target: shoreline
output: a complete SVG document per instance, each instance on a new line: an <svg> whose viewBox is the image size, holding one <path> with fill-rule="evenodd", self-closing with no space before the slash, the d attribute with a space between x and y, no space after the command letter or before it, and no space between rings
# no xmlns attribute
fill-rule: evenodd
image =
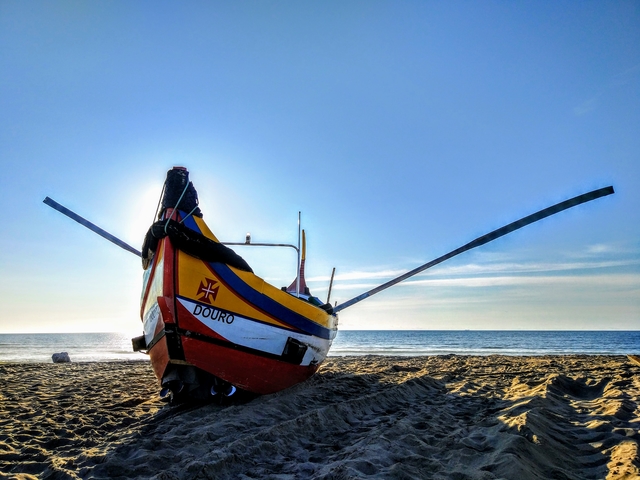
<svg viewBox="0 0 640 480"><path fill-rule="evenodd" d="M0 393L0 478L154 478L173 479L204 478L462 478L475 479L510 478L615 478L640 478L640 367L623 355L470 356L452 354L436 356L329 356L314 377L285 391L237 404L170 407L158 399L159 387L149 364L145 360L69 363L0 363L0 376L5 386Z"/></svg>
<svg viewBox="0 0 640 480"><path fill-rule="evenodd" d="M481 359L491 357L519 358L528 359L537 359L549 357L605 357L626 358L629 362L640 365L640 354L630 353L594 353L586 352L554 353L533 353L529 352L525 354L501 353L492 352L488 353L479 353L475 351L467 353L453 353L447 350L446 353L421 353L417 354L401 353L388 354L368 353L353 353L353 352L328 355L327 360L355 360L371 357L393 359L401 359L438 358L447 358L452 357ZM50 359L46 360L0 360L0 366L23 366L46 365L80 365L149 364L149 356L145 358L124 359L81 360L77 361L72 358L70 362L64 362L56 364Z"/></svg>
<svg viewBox="0 0 640 480"><path fill-rule="evenodd" d="M329 352L328 357L336 357L356 355L388 355L411 356L456 354L485 356L494 354L514 356L531 355L563 355L578 354L601 355L635 354L640 352L640 331L455 331L429 330L407 331L403 330L367 331L339 330ZM75 333L71 334L0 334L0 363L8 361L12 363L49 363L54 352L67 352L73 362L130 361L136 360L147 361L148 357L141 353L132 352L130 337L117 333Z"/></svg>

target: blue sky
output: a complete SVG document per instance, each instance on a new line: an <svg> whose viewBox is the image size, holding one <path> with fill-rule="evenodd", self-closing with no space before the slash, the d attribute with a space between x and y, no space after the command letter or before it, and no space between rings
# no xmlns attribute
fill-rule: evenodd
<svg viewBox="0 0 640 480"><path fill-rule="evenodd" d="M332 300L342 302L496 228L568 197L612 184L617 194L560 214L456 258L340 313L341 329L637 329L640 324L640 10L638 2L432 2L428 1L270 2L0 2L0 198L6 210L0 230L0 332L139 331L138 306L142 271L138 258L101 239L41 203L48 195L138 248L151 221L166 171L176 164L189 168L206 221L222 240L241 242L249 231L254 241L296 242L298 210L308 235L307 278L314 294L325 298L332 266L337 268ZM296 274L294 252L239 248L256 272L277 286L288 285Z"/></svg>

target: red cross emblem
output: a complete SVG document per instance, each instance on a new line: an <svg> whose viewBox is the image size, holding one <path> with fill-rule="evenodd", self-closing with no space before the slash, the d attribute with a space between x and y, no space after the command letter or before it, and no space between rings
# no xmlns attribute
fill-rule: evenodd
<svg viewBox="0 0 640 480"><path fill-rule="evenodd" d="M207 278L205 278L201 283L198 290L197 295L203 295L197 299L210 304L215 301L219 290L220 285L216 285L217 281Z"/></svg>

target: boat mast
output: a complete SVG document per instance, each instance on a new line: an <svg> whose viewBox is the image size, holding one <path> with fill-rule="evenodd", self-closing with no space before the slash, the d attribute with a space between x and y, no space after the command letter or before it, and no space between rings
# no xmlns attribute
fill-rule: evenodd
<svg viewBox="0 0 640 480"><path fill-rule="evenodd" d="M296 286L296 297L299 297L300 287L300 279L301 257L301 249L300 251L301 245L301 213L299 210L298 215L298 247L297 251L298 257L297 263Z"/></svg>
<svg viewBox="0 0 640 480"><path fill-rule="evenodd" d="M330 302L331 293L332 289L333 282L336 268L334 267L333 267L328 290L327 299L326 303L329 304Z"/></svg>

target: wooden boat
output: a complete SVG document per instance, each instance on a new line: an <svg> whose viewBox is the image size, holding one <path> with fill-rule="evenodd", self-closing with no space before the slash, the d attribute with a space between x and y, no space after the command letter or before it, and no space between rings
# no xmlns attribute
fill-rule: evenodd
<svg viewBox="0 0 640 480"><path fill-rule="evenodd" d="M310 295L304 279L304 261L300 264L299 277L288 289L276 288L255 275L247 263L232 250L221 243L207 226L198 207L197 194L184 168L176 167L168 172L158 220L149 230L142 251L143 264L145 268L141 309L145 340L138 345L148 351L154 371L164 389L170 389L173 395L187 394L191 397L205 396L211 393L229 394L235 387L258 394L268 394L287 388L310 377L324 360L336 335L338 319L331 306Z"/></svg>
<svg viewBox="0 0 640 480"><path fill-rule="evenodd" d="M247 262L220 241L207 226L199 209L196 191L185 168L175 166L167 175L156 221L149 229L141 252L47 197L44 202L119 246L142 257L144 272L140 315L142 320L144 335L133 339L134 350L146 350L162 389L161 394L174 400L232 395L239 389L257 394L267 394L285 389L305 380L315 373L326 357L337 332L338 312L442 262L542 219L578 205L615 193L611 186L585 193L546 208L491 232L339 305L332 306L311 295L304 280L305 250L303 241L296 280L287 288L276 288L253 273Z"/></svg>

